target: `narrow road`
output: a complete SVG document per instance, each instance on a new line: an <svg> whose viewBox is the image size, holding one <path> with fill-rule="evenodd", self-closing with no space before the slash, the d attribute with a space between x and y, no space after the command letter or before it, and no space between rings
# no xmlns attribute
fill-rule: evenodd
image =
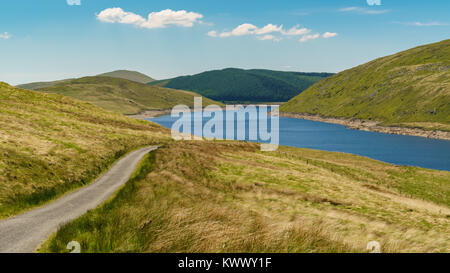
<svg viewBox="0 0 450 273"><path fill-rule="evenodd" d="M46 239L62 225L75 219L87 212L89 210L93 209L109 198L116 190L127 182L135 170L141 159L149 152L157 149L159 147L147 147L132 152L118 161L104 174L94 182L88 185L62 197L49 204L30 211L6 220L0 221L0 253L25 253L34 252L45 239Z"/></svg>

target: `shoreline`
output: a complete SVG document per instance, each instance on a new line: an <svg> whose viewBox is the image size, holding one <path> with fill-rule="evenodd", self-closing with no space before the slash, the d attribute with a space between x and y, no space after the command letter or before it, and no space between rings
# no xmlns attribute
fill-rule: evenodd
<svg viewBox="0 0 450 273"><path fill-rule="evenodd" d="M350 129L365 131L379 132L381 133L401 135L406 135L422 137L434 139L446 140L450 140L450 132L433 130L429 131L417 128L410 128L394 126L382 126L378 124L380 122L355 119L350 119L334 117L325 117L318 115L305 114L284 112L280 112L280 117L284 117L302 119L322 122L343 125Z"/></svg>
<svg viewBox="0 0 450 273"><path fill-rule="evenodd" d="M160 116L167 115L171 114L171 110L169 109L165 110L148 110L137 114L131 115L125 115L128 117L138 119L143 119L152 118Z"/></svg>

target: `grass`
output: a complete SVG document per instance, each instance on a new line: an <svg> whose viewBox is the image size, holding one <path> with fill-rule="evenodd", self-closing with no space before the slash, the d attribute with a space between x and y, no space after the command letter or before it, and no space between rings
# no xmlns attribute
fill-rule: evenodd
<svg viewBox="0 0 450 273"><path fill-rule="evenodd" d="M393 55L378 59L354 68L342 72L320 81L281 107L280 111L285 112L314 114L330 117L356 118L366 120L376 120L387 126L396 126L434 130L450 131L450 39L441 42L415 48Z"/></svg>
<svg viewBox="0 0 450 273"><path fill-rule="evenodd" d="M260 152L256 143L222 141L204 142L181 142L171 143L153 153L144 160L133 179L110 201L73 222L64 226L42 246L41 252L66 252L65 245L72 240L80 242L83 252L364 252L368 242L373 240L380 241L383 252L450 252L450 172L396 166L353 155L284 147L275 152Z"/></svg>
<svg viewBox="0 0 450 273"><path fill-rule="evenodd" d="M94 77L87 77L63 82L49 87L38 89L38 91L60 94L88 102L110 111L125 114L136 114L147 110L164 109L170 109L176 105L182 104L193 108L194 101L194 97L198 97L201 95L186 91L169 89L156 86L152 86L124 79L100 76ZM222 105L221 103L215 102L207 98L203 98L203 107L211 104Z"/></svg>
<svg viewBox="0 0 450 273"><path fill-rule="evenodd" d="M171 141L166 129L157 125L127 118L119 114L108 112L88 103L77 101L63 96L19 89L0 82L0 218L11 216L33 207L41 205L71 190L89 183L94 179L125 153L142 146L165 143Z"/></svg>

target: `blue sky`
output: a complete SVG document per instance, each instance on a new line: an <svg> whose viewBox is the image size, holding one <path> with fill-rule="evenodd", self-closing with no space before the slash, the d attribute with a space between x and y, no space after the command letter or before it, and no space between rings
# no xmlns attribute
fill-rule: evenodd
<svg viewBox="0 0 450 273"><path fill-rule="evenodd" d="M137 70L158 79L229 67L254 68L311 72L338 72L377 58L419 45L439 41L450 38L450 0L369 0L374 5L369 5L367 0L279 0L275 1L257 0L166 0L162 1L140 0L1 0L0 5L0 80L12 84L59 79L97 74L118 69Z"/></svg>

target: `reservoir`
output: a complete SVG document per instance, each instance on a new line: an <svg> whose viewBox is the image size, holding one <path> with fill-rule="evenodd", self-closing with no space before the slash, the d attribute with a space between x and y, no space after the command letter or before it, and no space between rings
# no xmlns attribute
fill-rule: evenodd
<svg viewBox="0 0 450 273"><path fill-rule="evenodd" d="M279 122L279 139L280 145L329 151L344 152L368 157L374 159L398 165L403 165L414 166L433 169L450 171L450 141L424 138L415 136L395 135L349 129L344 126L335 124L299 119L280 117ZM148 119L149 120L167 128L172 128L173 123L179 118L173 118L169 115ZM204 125L210 118L203 118Z"/></svg>

